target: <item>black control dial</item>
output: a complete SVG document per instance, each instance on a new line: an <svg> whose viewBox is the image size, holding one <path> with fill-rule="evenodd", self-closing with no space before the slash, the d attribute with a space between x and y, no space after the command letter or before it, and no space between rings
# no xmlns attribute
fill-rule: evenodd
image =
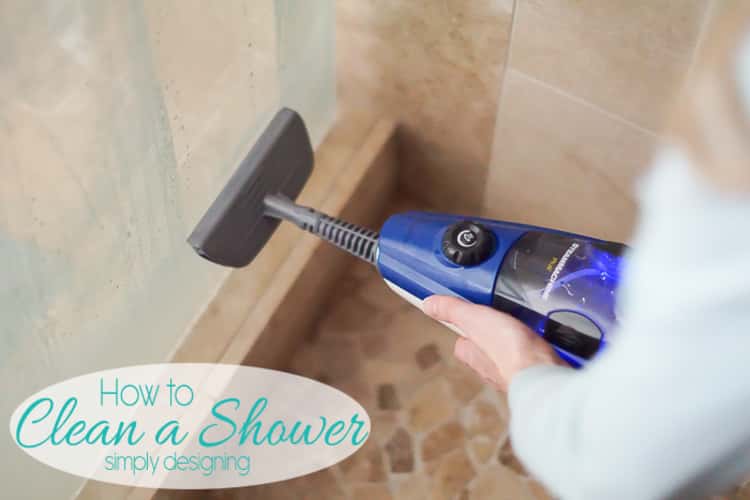
<svg viewBox="0 0 750 500"><path fill-rule="evenodd" d="M445 256L453 262L463 266L471 266L476 265L487 259L492 252L494 245L494 239L491 231L490 231L480 224L470 221L462 221L452 225L445 231L442 241L442 250Z"/></svg>

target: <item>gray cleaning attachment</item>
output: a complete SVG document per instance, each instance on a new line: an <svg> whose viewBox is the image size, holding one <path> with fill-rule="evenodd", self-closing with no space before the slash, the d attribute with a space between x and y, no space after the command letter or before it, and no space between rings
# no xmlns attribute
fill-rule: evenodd
<svg viewBox="0 0 750 500"><path fill-rule="evenodd" d="M277 113L193 231L187 240L199 255L218 264L234 267L242 267L250 263L270 238L281 220L287 220L367 262L375 264L378 236L377 232L329 216L310 208L293 203L313 170L313 153L308 134L300 115L286 107Z"/></svg>

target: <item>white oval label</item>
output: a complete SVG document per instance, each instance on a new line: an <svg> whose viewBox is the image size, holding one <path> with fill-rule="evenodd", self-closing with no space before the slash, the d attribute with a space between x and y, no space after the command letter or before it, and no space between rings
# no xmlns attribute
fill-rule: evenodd
<svg viewBox="0 0 750 500"><path fill-rule="evenodd" d="M46 388L25 400L14 412L10 421L10 432L17 445L39 461L65 472L101 481L142 487L180 489L209 489L244 486L289 479L333 465L356 451L369 436L370 419L363 407L347 395L322 383L289 373L247 366L184 363L141 365L97 372L73 378Z"/></svg>

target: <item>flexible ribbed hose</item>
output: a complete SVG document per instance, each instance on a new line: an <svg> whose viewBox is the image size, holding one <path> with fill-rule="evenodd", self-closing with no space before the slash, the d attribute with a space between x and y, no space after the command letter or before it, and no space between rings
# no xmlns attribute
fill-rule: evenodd
<svg viewBox="0 0 750 500"><path fill-rule="evenodd" d="M378 232L329 216L314 209L296 204L283 195L277 194L275 195L267 195L264 200L265 209L264 215L288 221L344 250L353 255L375 265L377 256Z"/></svg>
<svg viewBox="0 0 750 500"><path fill-rule="evenodd" d="M321 213L317 221L316 228L306 225L305 229L353 255L371 263L375 265L378 238L379 236L377 232L371 230Z"/></svg>

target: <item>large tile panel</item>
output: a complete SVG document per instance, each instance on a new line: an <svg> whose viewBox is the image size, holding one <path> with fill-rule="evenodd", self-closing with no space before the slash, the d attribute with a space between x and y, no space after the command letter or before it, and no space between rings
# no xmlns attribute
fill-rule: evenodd
<svg viewBox="0 0 750 500"><path fill-rule="evenodd" d="M340 107L382 109L402 122L400 147L405 185L414 194L446 209L479 207L490 154L497 102L510 31L512 1L466 1L444 2L389 0L380 2L354 2L342 1L337 3L337 54Z"/></svg>
<svg viewBox="0 0 750 500"><path fill-rule="evenodd" d="M509 69L498 119L495 147L485 198L486 213L499 218L552 227L617 240L626 240L630 233L636 213L636 205L633 196L633 183L639 172L647 166L656 139L653 135L614 116L568 96L514 70Z"/></svg>
<svg viewBox="0 0 750 500"><path fill-rule="evenodd" d="M180 198L186 200L186 220L191 224L195 223L223 185L262 128L279 106L279 76L278 72L274 6L272 1L233 0L225 2L220 9L207 8L202 1L165 0L158 2L145 2L144 8L155 73L159 83L170 127L177 168L177 181Z"/></svg>
<svg viewBox="0 0 750 500"><path fill-rule="evenodd" d="M517 4L510 61L512 67L647 128L659 131L664 114L690 66L709 0L637 0L606 2L595 0L519 0Z"/></svg>

